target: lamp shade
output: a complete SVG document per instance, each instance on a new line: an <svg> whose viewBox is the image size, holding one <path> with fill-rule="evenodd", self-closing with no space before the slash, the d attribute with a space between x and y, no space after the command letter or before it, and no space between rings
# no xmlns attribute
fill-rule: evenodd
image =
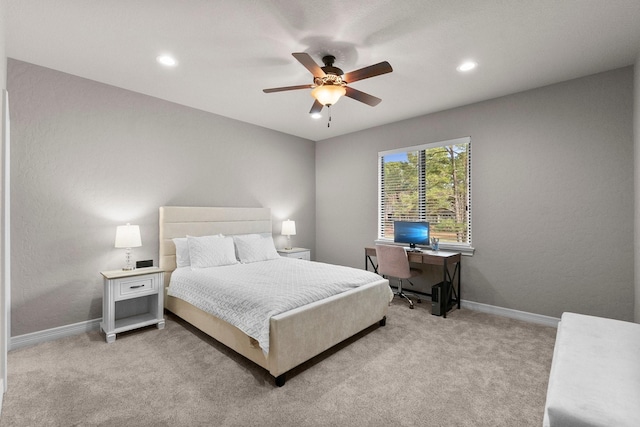
<svg viewBox="0 0 640 427"><path fill-rule="evenodd" d="M127 248L138 247L142 246L140 230L138 225L131 225L127 223L126 225L117 227L115 241L115 248Z"/></svg>
<svg viewBox="0 0 640 427"><path fill-rule="evenodd" d="M282 235L290 236L292 235L296 235L296 232L295 221L289 220L285 220L282 224Z"/></svg>
<svg viewBox="0 0 640 427"><path fill-rule="evenodd" d="M338 102L339 99L346 94L346 90L343 86L339 85L328 84L324 84L316 87L311 91L311 95L319 102L324 106L333 105Z"/></svg>

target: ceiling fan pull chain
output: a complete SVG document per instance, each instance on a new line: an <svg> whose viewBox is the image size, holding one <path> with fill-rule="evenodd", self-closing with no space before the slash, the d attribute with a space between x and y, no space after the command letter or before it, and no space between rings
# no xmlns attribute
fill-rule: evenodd
<svg viewBox="0 0 640 427"><path fill-rule="evenodd" d="M328 122L327 126L328 128L330 127L331 117L331 110L330 105L327 106L328 112Z"/></svg>

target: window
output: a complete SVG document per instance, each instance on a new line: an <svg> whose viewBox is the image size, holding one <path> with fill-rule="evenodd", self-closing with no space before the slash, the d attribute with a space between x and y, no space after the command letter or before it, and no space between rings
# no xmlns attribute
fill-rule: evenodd
<svg viewBox="0 0 640 427"><path fill-rule="evenodd" d="M460 249L471 248L471 144L470 137L451 140L378 153L379 171L379 232L378 239L393 239L394 232L393 225L396 220L429 222L431 237L439 238L442 248L453 247Z"/></svg>

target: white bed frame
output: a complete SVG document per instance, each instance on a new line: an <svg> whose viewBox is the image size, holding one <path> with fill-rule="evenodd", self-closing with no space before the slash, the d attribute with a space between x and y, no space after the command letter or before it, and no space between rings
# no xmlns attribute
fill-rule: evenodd
<svg viewBox="0 0 640 427"><path fill-rule="evenodd" d="M215 339L269 371L275 378L276 386L284 385L286 372L348 338L376 323L384 327L389 304L389 282L384 279L272 317L270 321L270 352L266 357L255 340L230 324L183 301L166 294L172 270L176 269L174 237L211 235L221 233L225 235L272 232L271 214L269 208L185 207L159 207L159 266L165 273L165 308Z"/></svg>

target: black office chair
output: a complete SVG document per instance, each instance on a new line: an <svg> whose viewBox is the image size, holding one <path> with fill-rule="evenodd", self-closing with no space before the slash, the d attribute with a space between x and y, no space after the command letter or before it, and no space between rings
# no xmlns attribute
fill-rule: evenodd
<svg viewBox="0 0 640 427"><path fill-rule="evenodd" d="M394 245L376 245L376 256L378 264L378 273L388 278L393 277L399 279L398 291L394 294L409 301L409 308L413 310L414 306L413 301L404 293L402 285L403 280L407 280L412 287L413 285L409 279L422 274L422 270L411 268L406 251L403 247ZM418 297L417 302L422 302Z"/></svg>

